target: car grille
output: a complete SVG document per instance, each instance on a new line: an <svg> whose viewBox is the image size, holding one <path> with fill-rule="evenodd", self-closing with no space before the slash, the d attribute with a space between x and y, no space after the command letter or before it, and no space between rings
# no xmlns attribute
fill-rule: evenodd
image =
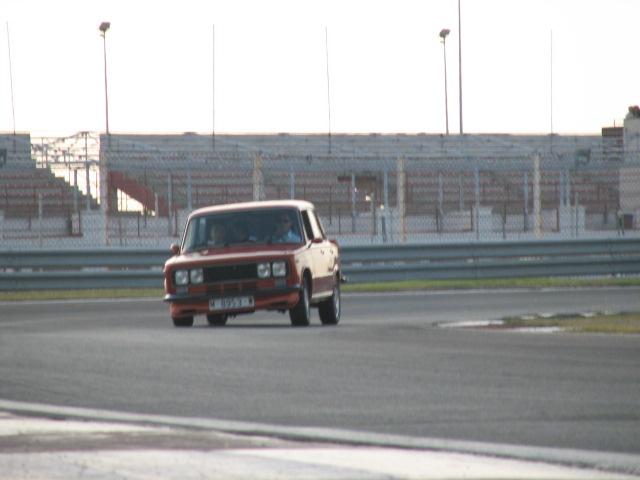
<svg viewBox="0 0 640 480"><path fill-rule="evenodd" d="M207 286L207 294L215 296L233 295L236 294L249 293L253 294L257 289L257 282L240 282L238 283L232 283L211 285Z"/></svg>
<svg viewBox="0 0 640 480"><path fill-rule="evenodd" d="M251 280L257 278L257 264L239 264L237 265L227 265L223 266L207 267L203 269L205 283L209 283L240 280Z"/></svg>

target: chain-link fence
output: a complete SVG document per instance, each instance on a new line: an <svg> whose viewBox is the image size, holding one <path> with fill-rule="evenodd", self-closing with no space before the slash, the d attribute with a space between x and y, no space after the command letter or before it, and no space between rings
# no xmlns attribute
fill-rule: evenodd
<svg viewBox="0 0 640 480"><path fill-rule="evenodd" d="M235 202L289 198L305 199L316 204L328 235L343 244L415 243L500 240L585 238L640 235L640 154L617 141L598 136L517 136L495 135L448 136L432 135L318 135L211 136L190 134L171 136L112 135L99 137L85 133L66 139L30 140L28 135L1 137L0 154L0 248L40 247L163 246L179 241L187 214L197 207Z"/></svg>

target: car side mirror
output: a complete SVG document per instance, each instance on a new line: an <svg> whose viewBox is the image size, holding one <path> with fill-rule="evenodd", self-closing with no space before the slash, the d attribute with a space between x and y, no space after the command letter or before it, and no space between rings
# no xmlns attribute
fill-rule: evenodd
<svg viewBox="0 0 640 480"><path fill-rule="evenodd" d="M174 256L179 254L180 252L180 246L174 243L172 245L171 243L170 250L171 252Z"/></svg>
<svg viewBox="0 0 640 480"><path fill-rule="evenodd" d="M324 241L324 239L320 237L317 237L312 240L312 243L317 244L323 243Z"/></svg>

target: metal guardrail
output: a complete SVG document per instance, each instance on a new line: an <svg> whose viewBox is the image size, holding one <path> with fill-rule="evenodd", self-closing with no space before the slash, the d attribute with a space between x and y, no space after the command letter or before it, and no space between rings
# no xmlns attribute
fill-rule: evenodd
<svg viewBox="0 0 640 480"><path fill-rule="evenodd" d="M427 279L475 279L566 276L640 274L640 239L606 239L596 240L487 242L425 245L404 245L388 247L373 247L343 248L345 274L355 282Z"/></svg>
<svg viewBox="0 0 640 480"><path fill-rule="evenodd" d="M446 244L412 245L348 246L342 248L343 272L354 283L365 282L426 279L474 279L561 276L640 274L640 239L624 239L552 241L452 243ZM110 248L86 250L0 250L0 291L56 289L163 287L162 266L170 254L167 249Z"/></svg>

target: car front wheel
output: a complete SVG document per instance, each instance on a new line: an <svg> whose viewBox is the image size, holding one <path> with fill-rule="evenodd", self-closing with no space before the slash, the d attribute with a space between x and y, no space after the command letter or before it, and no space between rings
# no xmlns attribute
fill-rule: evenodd
<svg viewBox="0 0 640 480"><path fill-rule="evenodd" d="M224 314L207 314L207 320L210 326L223 326L227 323L228 315Z"/></svg>
<svg viewBox="0 0 640 480"><path fill-rule="evenodd" d="M194 322L194 320L192 316L188 317L172 318L174 326L177 327L192 327Z"/></svg>
<svg viewBox="0 0 640 480"><path fill-rule="evenodd" d="M295 307L289 310L290 319L293 326L308 326L310 322L310 304L308 283L305 279L299 294L299 300Z"/></svg>
<svg viewBox="0 0 640 480"><path fill-rule="evenodd" d="M339 281L334 286L332 296L320 303L318 307L320 319L323 325L337 325L340 319L341 308L340 287Z"/></svg>

